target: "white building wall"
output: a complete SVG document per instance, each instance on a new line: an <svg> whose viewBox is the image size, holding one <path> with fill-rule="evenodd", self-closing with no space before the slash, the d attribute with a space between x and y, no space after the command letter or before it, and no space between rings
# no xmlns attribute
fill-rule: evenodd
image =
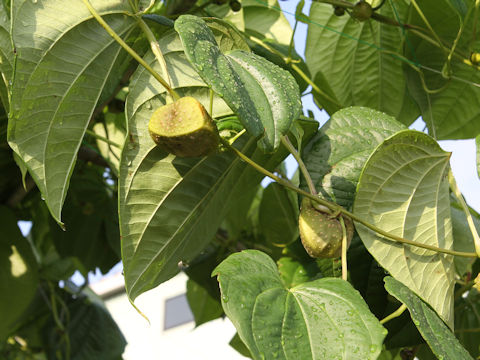
<svg viewBox="0 0 480 360"><path fill-rule="evenodd" d="M167 299L186 293L186 277L182 272L176 277L141 295L136 299L135 304L149 319L150 324L139 314L129 302L123 288L123 276L119 274L105 278L91 286L96 293L104 298L105 303L112 316L119 326L128 343L123 356L125 360L191 360L238 360L247 359L230 347L228 343L237 331L228 319L218 319L195 328L194 323L190 322L164 331L165 303ZM109 296L108 294L117 291L116 295Z"/></svg>

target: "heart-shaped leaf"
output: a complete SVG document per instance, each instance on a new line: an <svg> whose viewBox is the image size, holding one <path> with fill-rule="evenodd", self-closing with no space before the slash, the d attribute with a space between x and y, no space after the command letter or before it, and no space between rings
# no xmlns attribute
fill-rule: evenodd
<svg viewBox="0 0 480 360"><path fill-rule="evenodd" d="M63 0L14 1L13 39L16 49L16 71L12 91L11 116L9 120L8 139L10 145L23 160L45 199L52 215L57 222L61 222L61 211L66 195L77 152L92 114L111 72L115 71L117 61L123 50L95 20L81 0L69 1L68 7ZM121 0L97 0L91 2L100 14L104 15L113 29L122 36L127 36L135 26L135 20L125 15L130 9L129 3Z"/></svg>
<svg viewBox="0 0 480 360"><path fill-rule="evenodd" d="M449 187L447 178L450 154L442 150L436 141L424 133L405 129L384 141L372 154L365 165L358 184L353 210L356 215L384 230L398 236L421 243L447 249L453 249L452 229L450 215ZM453 256L390 241L378 235L373 231L356 222L356 229L368 251L393 276L411 289L435 309L440 316L449 326L453 326L453 309L454 271Z"/></svg>
<svg viewBox="0 0 480 360"><path fill-rule="evenodd" d="M394 53L402 53L404 45L402 28L372 20L360 22L347 15L336 16L331 5L313 1L311 6L306 49L306 61L315 82L328 97L313 90L314 98L331 114L341 108L354 105L368 107L382 111L393 116L403 123L408 125L416 119L419 113L417 106L407 91L407 84L403 70L404 62ZM408 14L409 2L405 0L386 3L375 13L405 22Z"/></svg>
<svg viewBox="0 0 480 360"><path fill-rule="evenodd" d="M324 196L331 199L341 205L348 208L352 205L361 171L370 154L383 140L401 130L406 129L403 125L390 116L375 110L359 107L352 107L343 109L335 113L316 135L312 140L304 154L304 161L318 191ZM306 184L302 182L302 187L307 188Z"/></svg>
<svg viewBox="0 0 480 360"><path fill-rule="evenodd" d="M288 72L273 64L261 57L245 51L237 50L223 54L220 49L211 31L202 19L195 16L183 15L176 20L175 27L181 38L187 58L202 78L229 106L237 115L248 132L255 137L262 137L259 144L266 152L273 152L280 145L280 138L288 132L293 121L300 114L301 104L298 86L293 78Z"/></svg>
<svg viewBox="0 0 480 360"><path fill-rule="evenodd" d="M385 277L385 287L388 292L407 306L413 321L423 337L426 340L434 354L440 359L447 360L473 360L469 353L464 349L450 329L445 324L437 314L423 301L408 288L400 282L391 277Z"/></svg>
<svg viewBox="0 0 480 360"><path fill-rule="evenodd" d="M247 250L232 255L221 263L212 273L218 277L222 294L222 304L225 311L236 327L240 337L249 349L254 359L287 359L296 358L304 360L312 359L376 359L381 350L381 344L387 332L372 314L359 294L348 282L335 278L325 278L305 283L292 287L286 287L279 274L276 265L268 255L256 250Z"/></svg>

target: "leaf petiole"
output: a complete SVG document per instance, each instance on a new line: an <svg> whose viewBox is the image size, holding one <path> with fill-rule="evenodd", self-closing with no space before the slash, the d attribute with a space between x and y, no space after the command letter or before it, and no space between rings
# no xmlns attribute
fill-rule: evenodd
<svg viewBox="0 0 480 360"><path fill-rule="evenodd" d="M389 321L393 319L398 317L403 314L403 313L407 308L408 307L404 304L402 304L398 309L380 321L381 324L384 324Z"/></svg>
<svg viewBox="0 0 480 360"><path fill-rule="evenodd" d="M88 0L82 0L85 5L88 9L92 15L98 22L117 43L126 51L139 63L149 72L150 72L155 79L166 89L173 99L181 98L172 87L148 64L114 31L105 21L95 9Z"/></svg>

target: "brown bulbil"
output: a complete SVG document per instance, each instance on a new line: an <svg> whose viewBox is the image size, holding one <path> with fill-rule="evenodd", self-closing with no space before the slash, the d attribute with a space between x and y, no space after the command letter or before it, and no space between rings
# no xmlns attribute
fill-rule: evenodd
<svg viewBox="0 0 480 360"><path fill-rule="evenodd" d="M199 157L209 155L217 149L219 142L219 136L217 128L214 122L201 103L192 97L184 97L172 103L162 106L153 113L148 126L150 134L155 143L170 153L180 157Z"/></svg>
<svg viewBox="0 0 480 360"><path fill-rule="evenodd" d="M351 14L354 19L356 19L361 22L368 20L372 16L373 12L372 6L370 4L363 0L361 0L355 4L352 10L352 14Z"/></svg>
<svg viewBox="0 0 480 360"><path fill-rule="evenodd" d="M339 218L330 215L317 210L312 205L310 199L305 198L302 203L299 219L299 230L302 243L305 249L310 256L314 258L333 258L341 256L343 232ZM343 217L347 234L347 248L353 237L354 228L351 219Z"/></svg>

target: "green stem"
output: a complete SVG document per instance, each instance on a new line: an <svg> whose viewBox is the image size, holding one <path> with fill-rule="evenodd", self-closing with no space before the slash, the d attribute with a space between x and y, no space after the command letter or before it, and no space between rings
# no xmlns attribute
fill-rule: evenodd
<svg viewBox="0 0 480 360"><path fill-rule="evenodd" d="M65 327L59 318L56 300L55 290L51 282L49 280L48 284L50 293L50 300L52 311L52 315L55 323L57 327L62 333L65 343L65 347L66 347L65 351L66 359L70 359L70 355L71 351L70 341L68 333L65 328Z"/></svg>
<svg viewBox="0 0 480 360"><path fill-rule="evenodd" d="M288 49L287 57L287 61L290 62L292 58L291 56L293 47L294 45L294 37L297 27L298 23L298 19L294 19L296 20L295 23L292 33Z"/></svg>
<svg viewBox="0 0 480 360"><path fill-rule="evenodd" d="M407 308L408 307L404 304L402 304L398 309L380 321L381 324L384 324L389 321L393 319L398 317L403 314L403 313Z"/></svg>
<svg viewBox="0 0 480 360"><path fill-rule="evenodd" d="M440 253L469 258L475 258L479 257L476 253L462 252L446 249L439 248L434 246L418 243L414 241L408 240L385 231L371 224L345 209L339 205L326 200L300 189L289 182L275 175L255 162L240 151L231 145L226 140L221 139L222 144L227 148L234 152L241 159L261 173L277 182L281 185L320 204L325 206L333 212L339 212L360 224L383 236L387 240L393 241L406 244Z"/></svg>
<svg viewBox="0 0 480 360"><path fill-rule="evenodd" d="M480 256L480 238L474 223L468 207L460 191L453 175L451 169L448 174L448 178L450 186L450 188L455 195L459 201L462 208L466 216L468 225L470 229L474 242L476 253L479 258Z"/></svg>
<svg viewBox="0 0 480 360"><path fill-rule="evenodd" d="M88 9L92 15L98 22L117 43L121 46L139 63L149 72L150 72L155 79L163 86L174 99L180 98L176 91L171 88L167 82L149 65L128 45L123 40L103 19L93 7L88 0L82 0L85 5Z"/></svg>
<svg viewBox="0 0 480 360"><path fill-rule="evenodd" d="M87 134L110 145L111 145L119 149L123 148L118 144L113 141L94 132L88 129L86 130L86 134Z"/></svg>
<svg viewBox="0 0 480 360"><path fill-rule="evenodd" d="M147 38L150 44L151 49L157 60L162 70L162 73L165 74L169 87L172 88L172 82L168 72L167 64L165 59L161 51L159 44L150 28L140 16L135 16L137 22ZM180 98L178 94L174 91L170 93L174 101L178 100Z"/></svg>
<svg viewBox="0 0 480 360"><path fill-rule="evenodd" d="M284 136L280 138L282 143L293 156L296 160L299 166L300 170L304 177L306 181L311 194L313 195L317 195L317 190L316 192L315 186L309 172L308 171L300 155L291 142L287 136Z"/></svg>
<svg viewBox="0 0 480 360"><path fill-rule="evenodd" d="M339 219L341 224L342 230L342 251L341 255L342 273L342 279L346 281L347 281L348 277L347 256L347 234L344 220L342 216L340 216Z"/></svg>
<svg viewBox="0 0 480 360"><path fill-rule="evenodd" d="M425 16L423 12L416 2L416 0L410 0L411 4L412 4L423 21L434 37L440 47L445 53L448 57L448 52L446 48L444 46L442 41L438 35L434 30Z"/></svg>

